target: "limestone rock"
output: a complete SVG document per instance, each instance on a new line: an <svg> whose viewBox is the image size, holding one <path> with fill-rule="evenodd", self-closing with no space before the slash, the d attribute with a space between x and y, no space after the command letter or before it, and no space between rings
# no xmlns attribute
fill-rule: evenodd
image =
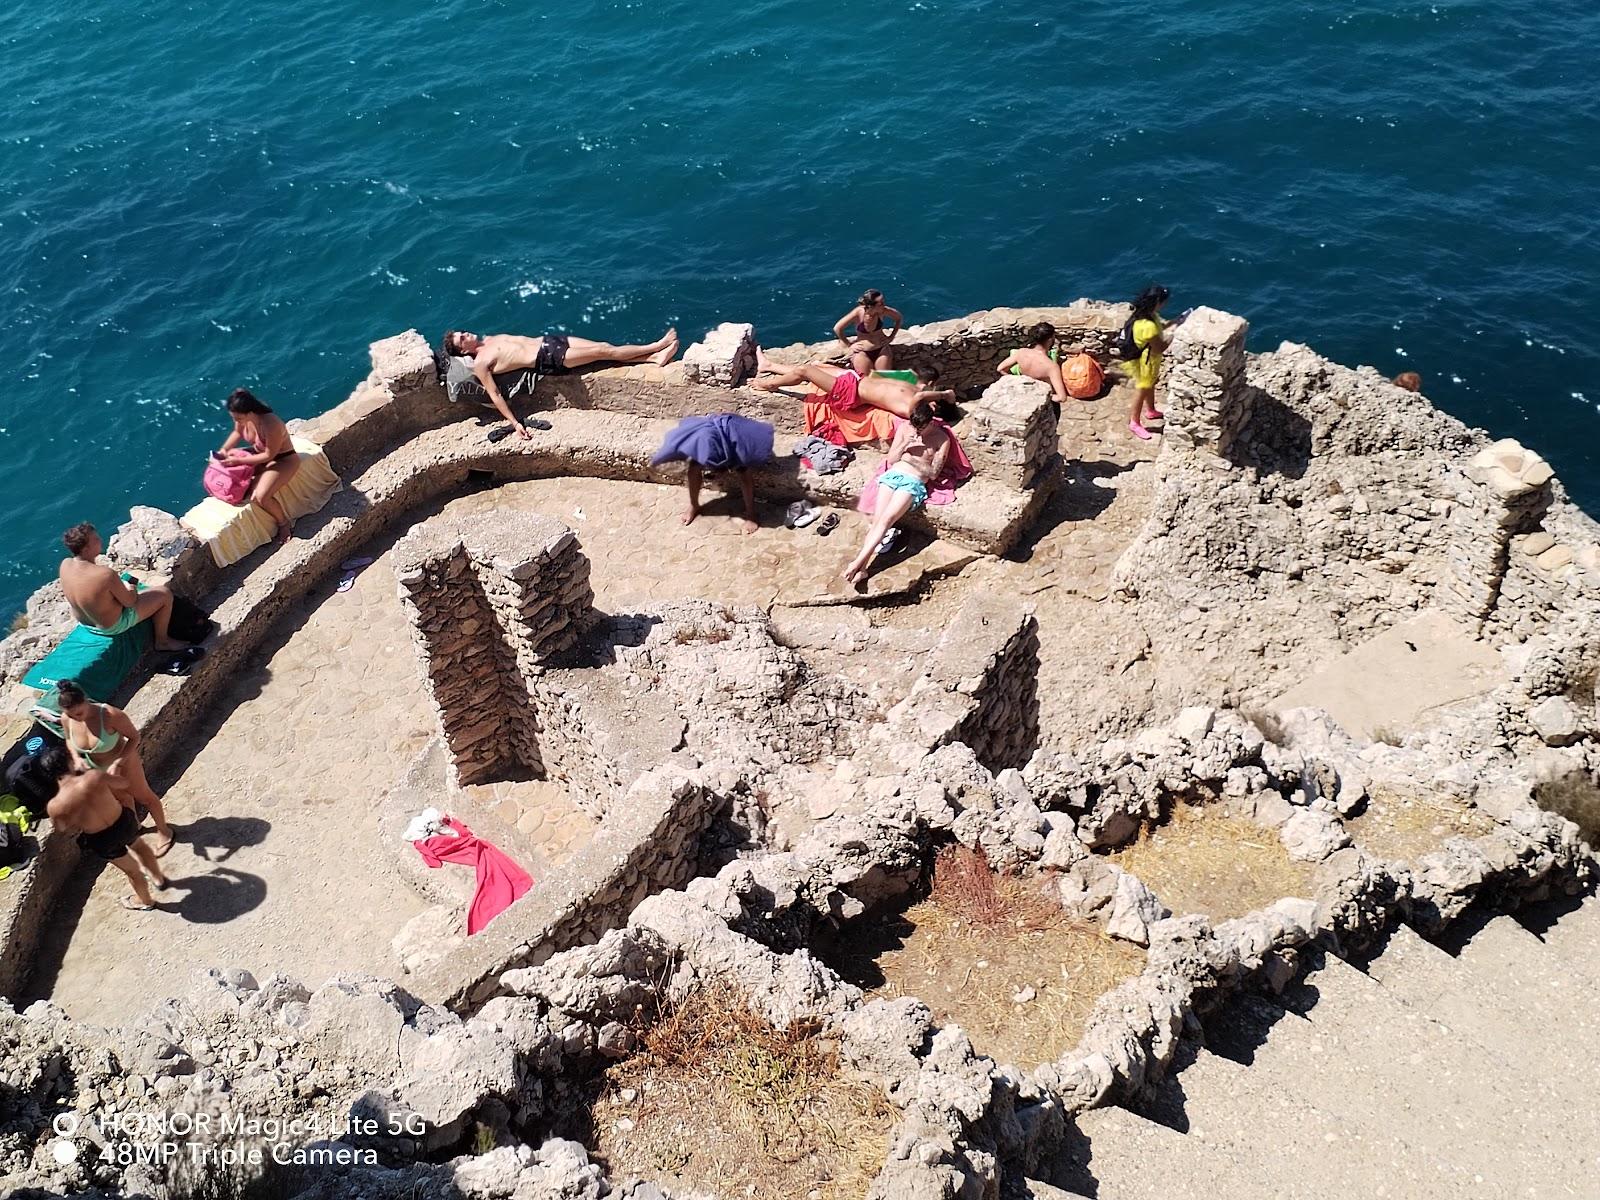
<svg viewBox="0 0 1600 1200"><path fill-rule="evenodd" d="M686 380L691 383L736 388L756 369L756 342L753 325L723 322L707 333L703 340L690 346L681 359Z"/></svg>
<svg viewBox="0 0 1600 1200"><path fill-rule="evenodd" d="M1301 809L1288 819L1279 830L1280 839L1291 857L1304 862L1320 862L1336 851L1350 844L1349 834L1335 817L1315 809Z"/></svg>
<svg viewBox="0 0 1600 1200"><path fill-rule="evenodd" d="M1581 711L1566 696L1550 696L1529 710L1528 719L1538 736L1548 745L1554 747L1567 746L1579 740L1588 733L1587 724Z"/></svg>

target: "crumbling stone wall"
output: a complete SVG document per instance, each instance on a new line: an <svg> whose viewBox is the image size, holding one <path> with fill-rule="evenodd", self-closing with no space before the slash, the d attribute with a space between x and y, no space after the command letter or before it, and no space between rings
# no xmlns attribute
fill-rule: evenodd
<svg viewBox="0 0 1600 1200"><path fill-rule="evenodd" d="M686 721L689 747L704 760L744 761L769 770L781 763L805 763L851 755L868 725L882 714L862 689L840 677L814 671L799 652L775 641L768 616L758 608L737 609L704 601L675 602L615 626L619 642L639 641L617 652L631 691L668 697Z"/></svg>
<svg viewBox="0 0 1600 1200"><path fill-rule="evenodd" d="M1179 326L1164 357L1160 380L1165 404L1166 422L1163 450L1203 450L1225 458L1232 458L1236 438L1250 417L1251 394L1245 386L1245 341L1248 325L1242 318L1207 307L1196 308Z"/></svg>
<svg viewBox="0 0 1600 1200"><path fill-rule="evenodd" d="M975 471L1021 491L1033 487L1044 473L1059 465L1057 419L1048 384L1021 376L1005 376L990 384L977 399L968 405L965 417L956 430Z"/></svg>
<svg viewBox="0 0 1600 1200"><path fill-rule="evenodd" d="M893 342L896 367L905 370L929 365L940 369L943 385L964 391L987 386L995 380L999 363L1023 344L1027 329L1044 320L1057 329L1057 346L1063 357L1084 350L1105 363L1121 329L1131 314L1130 305L1080 299L1067 306L1030 308L997 308L950 320L905 327ZM784 362L823 361L843 364L846 354L837 339L809 344L799 344L768 350L773 357Z"/></svg>
<svg viewBox="0 0 1600 1200"><path fill-rule="evenodd" d="M1466 464L1465 478L1450 516L1447 568L1438 590L1438 601L1448 611L1472 621L1482 621L1497 604L1508 564L1510 542L1515 535L1531 532L1549 507L1552 470L1542 458L1507 438L1481 451Z"/></svg>
<svg viewBox="0 0 1600 1200"><path fill-rule="evenodd" d="M1039 649L1037 622L1031 609L1008 597L984 593L966 602L943 634L924 671L904 699L892 709L883 725L872 728L871 739L889 761L907 766L935 749L957 742L967 742L984 766L996 770L1024 765L1036 746L1038 731L1037 680Z"/></svg>
<svg viewBox="0 0 1600 1200"><path fill-rule="evenodd" d="M471 785L521 770L544 775L529 684L550 656L570 647L591 620L592 602L588 563L570 529L548 517L518 518L489 514L452 522L430 521L400 540L393 553L400 595L411 619L424 677L436 708L458 782Z"/></svg>

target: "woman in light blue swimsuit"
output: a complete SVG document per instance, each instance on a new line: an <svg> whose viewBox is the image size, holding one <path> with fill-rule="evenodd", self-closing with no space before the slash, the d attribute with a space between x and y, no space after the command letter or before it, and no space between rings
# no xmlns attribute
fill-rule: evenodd
<svg viewBox="0 0 1600 1200"><path fill-rule="evenodd" d="M887 458L888 468L876 481L879 489L873 523L859 552L841 574L845 582L858 589L864 589L867 571L887 533L907 514L924 506L928 498L928 485L942 473L950 448L950 436L935 419L932 407L927 401L919 401L896 433Z"/></svg>
<svg viewBox="0 0 1600 1200"><path fill-rule="evenodd" d="M102 770L125 781L132 789L134 799L148 810L155 823L158 839L153 849L158 858L170 850L174 840L161 800L148 785L139 750L140 734L125 712L113 706L91 702L75 680L62 680L55 689L62 716L62 735L75 766L81 771Z"/></svg>

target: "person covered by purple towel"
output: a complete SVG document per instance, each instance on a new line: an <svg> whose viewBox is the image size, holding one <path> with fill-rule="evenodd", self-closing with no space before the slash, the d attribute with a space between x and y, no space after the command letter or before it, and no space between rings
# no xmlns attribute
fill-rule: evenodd
<svg viewBox="0 0 1600 1200"><path fill-rule="evenodd" d="M652 460L653 467L671 461L686 460L689 503L682 516L683 525L691 524L700 514L700 493L705 471L733 470L738 473L743 499L744 533L753 533L758 527L755 510L752 469L769 461L773 455L774 430L771 425L730 413L685 418L670 431Z"/></svg>

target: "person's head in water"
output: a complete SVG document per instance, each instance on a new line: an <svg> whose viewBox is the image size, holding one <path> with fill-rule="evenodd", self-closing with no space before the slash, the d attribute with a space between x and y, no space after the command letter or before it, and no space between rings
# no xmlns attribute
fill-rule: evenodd
<svg viewBox="0 0 1600 1200"><path fill-rule="evenodd" d="M474 357L484 340L477 334L466 331L446 331L443 340L443 345L447 354L460 357Z"/></svg>
<svg viewBox="0 0 1600 1200"><path fill-rule="evenodd" d="M71 554L76 557L86 556L92 559L98 557L102 546L100 537L96 529L92 524L86 522L72 526L63 533L62 541Z"/></svg>
<svg viewBox="0 0 1600 1200"><path fill-rule="evenodd" d="M909 422L914 429L921 430L925 429L934 419L935 414L932 405L926 401L919 401L912 409L908 418Z"/></svg>
<svg viewBox="0 0 1600 1200"><path fill-rule="evenodd" d="M1035 348L1048 349L1054 345L1056 337L1056 330L1052 324L1045 322L1041 322L1031 327L1027 334L1028 345Z"/></svg>
<svg viewBox="0 0 1600 1200"><path fill-rule="evenodd" d="M1133 314L1136 319L1151 319L1170 298L1170 289L1158 284L1152 284L1140 292L1132 302Z"/></svg>
<svg viewBox="0 0 1600 1200"><path fill-rule="evenodd" d="M885 302L884 294L877 288L865 290L860 298L859 303L862 308L869 311L882 307Z"/></svg>
<svg viewBox="0 0 1600 1200"><path fill-rule="evenodd" d="M1394 385L1414 393L1420 393L1422 386L1422 380L1419 374L1415 372L1405 372L1396 376L1393 380Z"/></svg>
<svg viewBox="0 0 1600 1200"><path fill-rule="evenodd" d="M271 414L273 410L258 399L246 388L236 388L226 402L226 409L233 415L258 415Z"/></svg>
<svg viewBox="0 0 1600 1200"><path fill-rule="evenodd" d="M87 716L88 700L85 692L74 679L60 680L56 686L56 695L59 708L63 714L81 721Z"/></svg>

